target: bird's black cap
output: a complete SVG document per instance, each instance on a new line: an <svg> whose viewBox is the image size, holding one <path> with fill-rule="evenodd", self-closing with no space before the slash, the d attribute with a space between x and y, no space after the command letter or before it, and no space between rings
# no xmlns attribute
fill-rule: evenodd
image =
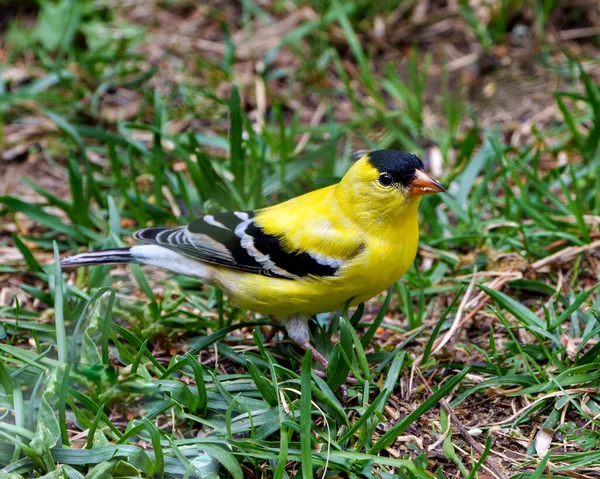
<svg viewBox="0 0 600 479"><path fill-rule="evenodd" d="M416 155L398 150L391 150L390 149L373 151L369 153L369 163L376 168L382 173L386 173L392 176L395 182L403 186L409 186L415 177L415 170L424 170L423 163Z"/></svg>

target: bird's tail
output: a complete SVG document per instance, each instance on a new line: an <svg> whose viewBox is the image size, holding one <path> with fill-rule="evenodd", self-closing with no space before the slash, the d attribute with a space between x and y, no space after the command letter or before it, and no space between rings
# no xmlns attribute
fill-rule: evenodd
<svg viewBox="0 0 600 479"><path fill-rule="evenodd" d="M117 249L110 249L84 253L64 258L61 262L61 266L66 267L73 267L93 265L104 264L119 264L137 262L131 252L131 248L119 248Z"/></svg>
<svg viewBox="0 0 600 479"><path fill-rule="evenodd" d="M211 283L214 276L214 268L207 264L187 257L177 252L159 245L147 244L145 245L136 245L129 248L111 249L79 254L64 258L61 262L62 267L73 267L106 264L114 264L135 263L145 265L150 265L165 269L175 273L199 278L205 282Z"/></svg>

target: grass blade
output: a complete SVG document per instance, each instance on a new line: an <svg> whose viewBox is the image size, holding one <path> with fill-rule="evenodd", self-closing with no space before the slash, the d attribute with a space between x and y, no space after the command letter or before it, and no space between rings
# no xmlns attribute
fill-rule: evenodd
<svg viewBox="0 0 600 479"><path fill-rule="evenodd" d="M312 460L312 438L311 434L312 424L312 398L311 394L312 352L309 348L305 354L302 365L301 382L300 417L300 435L302 466L302 475L303 479L313 479Z"/></svg>
<svg viewBox="0 0 600 479"><path fill-rule="evenodd" d="M154 454L154 463L152 469L152 476L155 478L162 479L164 476L164 457L160 439L160 432L152 422L146 418L143 418L143 422L147 431L150 436L153 450Z"/></svg>
<svg viewBox="0 0 600 479"><path fill-rule="evenodd" d="M54 305L55 315L56 341L58 356L58 360L63 363L66 363L68 358L67 339L64 314L64 297L63 280L61 270L60 258L57 244L54 242L55 275L54 280Z"/></svg>
<svg viewBox="0 0 600 479"><path fill-rule="evenodd" d="M12 235L13 242L23 257L29 270L36 273L41 273L45 274L44 271L27 246L23 243L19 237L15 235Z"/></svg>
<svg viewBox="0 0 600 479"><path fill-rule="evenodd" d="M363 347L366 347L371 341L384 318L389 308L390 303L392 295L393 286L389 286L386 297L379 312L378 313L374 321L369 327L365 334L363 335L361 340Z"/></svg>
<svg viewBox="0 0 600 479"><path fill-rule="evenodd" d="M240 195L244 196L245 186L244 169L244 156L242 144L242 123L241 102L238 87L233 85L230 101L230 136L229 140L230 144L230 156L231 170L234 176L234 183Z"/></svg>

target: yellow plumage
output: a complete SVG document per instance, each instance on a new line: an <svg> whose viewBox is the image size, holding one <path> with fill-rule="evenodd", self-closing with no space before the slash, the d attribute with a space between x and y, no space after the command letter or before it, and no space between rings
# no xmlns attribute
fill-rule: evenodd
<svg viewBox="0 0 600 479"><path fill-rule="evenodd" d="M417 210L420 198L416 197L399 206L401 211L390 221L383 223L369 219L365 222L348 211L344 212L344 205L338 202L336 191L339 184L315 191L273 207L257 212L256 221L266 233L278 236L284 234L284 244L292 250L307 250L327 257L343 259L347 261L336 276L318 277L309 277L294 281L284 279L253 275L225 268L217 268L215 276L216 284L230 295L234 303L254 311L279 317L285 317L297 314L310 315L342 309L348 300L353 298L352 305L368 300L385 289L403 275L414 261L418 243ZM343 203L348 206L348 200L342 198Z"/></svg>
<svg viewBox="0 0 600 479"><path fill-rule="evenodd" d="M350 300L352 305L368 300L398 280L409 268L416 254L419 237L417 211L422 195L442 191L442 187L424 173L421 161L414 155L392 150L379 150L364 156L353 165L338 184L312 192L277 205L254 212L234 212L203 216L186 227L174 228L149 228L136 233L136 238L148 244L125 249L86 253L64 259L63 264L67 266L130 262L155 265L175 272L199 277L207 283L219 287L239 306L261 313L273 315L285 324L291 338L303 347L313 349L315 357L323 364L327 362L309 343L306 321L312 314L340 310Z"/></svg>

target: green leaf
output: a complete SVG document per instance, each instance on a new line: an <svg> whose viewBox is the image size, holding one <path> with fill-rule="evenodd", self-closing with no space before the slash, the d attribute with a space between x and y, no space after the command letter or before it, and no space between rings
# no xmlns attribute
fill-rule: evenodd
<svg viewBox="0 0 600 479"><path fill-rule="evenodd" d="M488 136L487 135L480 150L471 160L466 167L456 179L458 185L456 197L456 201L463 207L468 204L467 199L473 187L474 182L486 165L496 157L496 153Z"/></svg>
<svg viewBox="0 0 600 479"><path fill-rule="evenodd" d="M557 343L557 340L546 328L545 322L537 316L530 310L521 304L503 293L487 287L483 285L478 285L478 287L491 297L495 301L514 316L519 322L523 324L529 329Z"/></svg>
<svg viewBox="0 0 600 479"><path fill-rule="evenodd" d="M362 340L361 340L363 347L367 347L370 342L374 336L381 323L385 317L386 312L387 313L392 296L393 286L390 286L388 289L387 294L383 303L375 319L368 329L366 333L362 335Z"/></svg>
<svg viewBox="0 0 600 479"><path fill-rule="evenodd" d="M89 224L89 198L84 193L83 179L77 163L73 155L70 155L68 162L68 167L70 190L72 201L72 206L68 212L73 220L76 224L87 225Z"/></svg>
<svg viewBox="0 0 600 479"><path fill-rule="evenodd" d="M98 409L95 416L93 421L88 430L88 434L86 444L86 449L91 449L93 446L108 445L108 442L104 436L101 430L97 429L101 421L105 415L103 411L105 405L101 405ZM106 445L101 443L106 442Z"/></svg>
<svg viewBox="0 0 600 479"><path fill-rule="evenodd" d="M61 467L57 469L52 471L40 477L39 479L58 479L62 477L64 472Z"/></svg>
<svg viewBox="0 0 600 479"><path fill-rule="evenodd" d="M0 361L0 385L2 385L3 390L6 395L11 396L13 392L15 386L12 378L9 373L6 369L1 359Z"/></svg>
<svg viewBox="0 0 600 479"><path fill-rule="evenodd" d="M112 197L110 195L108 198L109 222L109 235L115 238L119 238L121 231L121 223L120 218L119 211Z"/></svg>
<svg viewBox="0 0 600 479"><path fill-rule="evenodd" d="M160 380L153 382L160 387L160 390L169 393L173 399L182 404L190 410L195 411L197 401L195 397L188 386L181 382L174 380Z"/></svg>
<svg viewBox="0 0 600 479"><path fill-rule="evenodd" d="M312 427L312 391L311 384L312 362L312 352L309 348L305 354L302 365L301 380L300 417L300 440L302 464L302 475L303 479L313 479L311 427Z"/></svg>
<svg viewBox="0 0 600 479"><path fill-rule="evenodd" d="M81 151L84 156L86 153L86 148L83 140L76 129L63 117L57 114L52 111L45 109L40 110L46 115L65 133L74 141Z"/></svg>
<svg viewBox="0 0 600 479"><path fill-rule="evenodd" d="M81 7L79 2L75 0L63 0L56 3L52 2L42 2L35 31L37 37L40 43L45 49L50 51L58 49L65 50L70 47L81 22Z"/></svg>
<svg viewBox="0 0 600 479"><path fill-rule="evenodd" d="M112 478L114 477L110 474L115 467L115 461L105 461L100 463L95 466L86 474L85 479L99 479ZM139 474L133 475L130 477L135 477ZM137 472L137 469L134 470Z"/></svg>
<svg viewBox="0 0 600 479"><path fill-rule="evenodd" d="M48 213L42 209L39 205L24 202L16 198L8 196L0 196L0 202L6 205L10 210L23 213L34 221L57 233L61 233L79 242L85 242L85 237L77 228L65 224L58 217Z"/></svg>
<svg viewBox="0 0 600 479"><path fill-rule="evenodd" d="M373 415L378 409L379 404L387 397L389 397L388 391L384 389L380 394L371 404L361 416L358 420L356 420L348 430L342 437L337 440L340 444L352 437L354 433L360 429L367 420L373 416Z"/></svg>
<svg viewBox="0 0 600 479"><path fill-rule="evenodd" d="M88 331L84 332L81 348L81 357L80 361L82 365L91 366L102 365L102 358L98 350L98 347L94 340L89 335Z"/></svg>
<svg viewBox="0 0 600 479"><path fill-rule="evenodd" d="M343 318L341 318L344 322L348 329L352 337L354 345L357 360L363 374L367 380L370 376L370 371L367 358L363 347L360 339L351 323L347 321Z"/></svg>
<svg viewBox="0 0 600 479"><path fill-rule="evenodd" d="M583 303L600 287L600 284L598 284L585 291L581 291L577 296L573 302L568 306L558 319L550 324L550 328L551 330L556 328L571 316L574 312L578 310Z"/></svg>
<svg viewBox="0 0 600 479"><path fill-rule="evenodd" d="M243 196L245 187L244 162L244 154L242 144L242 121L241 104L238 87L235 84L232 89L230 103L230 132L229 136L230 148L230 157L231 171L234 176L234 182L239 194Z"/></svg>
<svg viewBox="0 0 600 479"><path fill-rule="evenodd" d="M158 320L160 316L160 309L153 291L139 265L135 264L131 264L130 267L133 274L140 288L144 293L147 297L150 302L149 307L153 319Z"/></svg>
<svg viewBox="0 0 600 479"><path fill-rule="evenodd" d="M103 364L107 366L110 364L109 351L109 347L110 331L112 320L112 314L115 298L116 292L114 288L111 288L108 302L105 315L102 321L101 326L101 340L102 360Z"/></svg>
<svg viewBox="0 0 600 479"><path fill-rule="evenodd" d="M206 386L203 375L203 371L201 366L196 359L188 353L186 353L186 357L190 366L194 372L194 376L197 390L196 403L194 410L203 416L207 415L206 414L208 403L208 398L206 390Z"/></svg>
<svg viewBox="0 0 600 479"><path fill-rule="evenodd" d="M164 183L164 166L166 162L164 151L162 147L162 132L164 124L167 120L165 110L160 96L160 92L157 87L154 91L153 105L154 107L154 126L153 145L151 159L151 170L153 177L153 189L155 201L157 205L161 205L163 197L162 191L162 187Z"/></svg>
<svg viewBox="0 0 600 479"><path fill-rule="evenodd" d="M154 454L155 458L153 466L153 474L152 474L154 478L162 479L164 476L164 457L160 439L160 432L153 423L146 418L143 418L142 420L150 436Z"/></svg>
<svg viewBox="0 0 600 479"><path fill-rule="evenodd" d="M329 412L335 415L336 419L348 426L349 422L344 409L336 396L327 383L317 375L317 374L313 369L312 378L314 383L313 392L317 397L321 401L327 406Z"/></svg>
<svg viewBox="0 0 600 479"><path fill-rule="evenodd" d="M235 479L243 479L244 475L241 467L231 452L219 447L215 446L209 446L203 444L202 449L212 458L216 459L231 475Z"/></svg>
<svg viewBox="0 0 600 479"><path fill-rule="evenodd" d="M541 281L535 280L522 279L518 280L510 281L508 284L511 288L516 289L520 289L534 292L544 294L552 295L555 293L555 289L551 286Z"/></svg>
<svg viewBox="0 0 600 479"><path fill-rule="evenodd" d="M578 365L584 365L586 364L600 361L600 342L593 345L577 362Z"/></svg>
<svg viewBox="0 0 600 479"><path fill-rule="evenodd" d="M278 405L278 399L276 395L272 385L269 380L264 377L261 372L258 368L251 360L247 360L246 364L248 371L252 378L259 392L263 398L270 406L274 407Z"/></svg>
<svg viewBox="0 0 600 479"><path fill-rule="evenodd" d="M90 450L86 449L81 450L77 449L60 448L56 448L52 451L54 459L62 464L77 465L89 465L121 458L126 460L133 465L146 473L152 469L153 465L153 460L149 457L147 453L137 446L122 444L95 448ZM137 430L141 432L144 428L143 423Z"/></svg>
<svg viewBox="0 0 600 479"><path fill-rule="evenodd" d="M66 447L70 446L66 414L66 406L71 366L69 363L64 366L62 364L59 370L62 374L62 375L58 392L58 400L56 406L58 413L59 426L61 431L62 445Z"/></svg>
<svg viewBox="0 0 600 479"><path fill-rule="evenodd" d="M61 272L61 266L57 243L53 241L54 251L55 268L54 289L54 306L56 333L56 345L58 353L58 360L63 363L66 363L68 359L68 351L64 312L64 289L63 280Z"/></svg>
<svg viewBox="0 0 600 479"><path fill-rule="evenodd" d="M281 189L294 180L304 171L314 164L320 159L329 155L335 155L337 146L339 139L339 133L317 149L308 153L294 161L286 165L284 178L281 178L281 173L275 173L265 178L262 189L264 196L267 196Z"/></svg>
<svg viewBox="0 0 600 479"><path fill-rule="evenodd" d="M273 474L273 479L282 479L284 476L287 463L288 459L288 431L287 427L282 424L280 426L280 436L279 455L276 468Z"/></svg>
<svg viewBox="0 0 600 479"><path fill-rule="evenodd" d="M346 383L348 375L350 371L350 366L344 359L342 355L342 351L350 362L354 355L352 344L353 346L352 335L350 331L351 327L346 320L340 317L340 340L334 348L334 353L336 349L339 353L339 357L338 361L330 361L327 372L327 383L333 390L341 385Z"/></svg>
<svg viewBox="0 0 600 479"><path fill-rule="evenodd" d="M136 478L142 475L136 467L129 463L123 460L119 460L114 464L114 468L112 472L112 476L114 479L121 478L125 479L130 478ZM98 478L101 479L101 477Z"/></svg>
<svg viewBox="0 0 600 479"><path fill-rule="evenodd" d="M25 261L28 268L31 272L40 273L44 273L44 271L29 249L21 240L17 235L11 235L16 248L20 251L23 256Z"/></svg>
<svg viewBox="0 0 600 479"><path fill-rule="evenodd" d="M387 402L387 401L396 387L398 382L399 377L406 357L406 352L403 351L396 354L391 364L387 373L383 387L383 391L387 391L386 398L382 402L379 411L383 413L383 407Z"/></svg>
<svg viewBox="0 0 600 479"><path fill-rule="evenodd" d="M544 471L546 467L546 465L550 457L551 452L548 452L540 462L534 471L529 477L529 479L542 479Z"/></svg>
<svg viewBox="0 0 600 479"><path fill-rule="evenodd" d="M40 400L37 425L34 437L30 443L31 448L40 456L44 459L44 461L48 468L54 468L54 462L50 453L50 450L55 447L61 435L61 429L53 407L48 402L46 398L46 394L51 394L51 390L47 390ZM54 377L50 379L53 383Z"/></svg>

